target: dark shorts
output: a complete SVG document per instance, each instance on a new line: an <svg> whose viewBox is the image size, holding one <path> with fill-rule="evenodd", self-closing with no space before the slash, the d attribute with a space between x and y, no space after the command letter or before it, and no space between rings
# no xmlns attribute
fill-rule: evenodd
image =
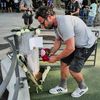
<svg viewBox="0 0 100 100"><path fill-rule="evenodd" d="M32 17L31 16L28 18L24 18L24 24L27 25L31 25L33 21Z"/></svg>
<svg viewBox="0 0 100 100"><path fill-rule="evenodd" d="M30 11L30 16L27 11L23 13L22 18L24 19L24 23L25 25L32 24L33 20L32 16L33 18L33 16L31 12Z"/></svg>
<svg viewBox="0 0 100 100"><path fill-rule="evenodd" d="M74 52L70 55L69 56L62 59L60 60L63 62L67 64L68 66L69 64L69 69L75 72L80 72L82 69L84 65L84 64L93 51L96 47L96 44L95 44L90 48L76 48Z"/></svg>

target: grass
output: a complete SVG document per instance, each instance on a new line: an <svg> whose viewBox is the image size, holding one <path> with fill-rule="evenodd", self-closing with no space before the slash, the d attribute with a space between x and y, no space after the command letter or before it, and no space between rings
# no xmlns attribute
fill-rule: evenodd
<svg viewBox="0 0 100 100"><path fill-rule="evenodd" d="M52 87L56 86L59 81L60 77L60 71L58 70L51 70L53 71L49 71L51 72L49 73L45 83L43 85L44 88L43 91L41 91L37 94L35 90L35 88L30 81L30 85L31 87L30 90L31 100L76 100L75 98L73 98L70 96L73 91L77 86L77 85L74 79L70 76L69 75L68 84L68 92L67 94L59 95L53 95L48 93L49 89L54 88ZM94 67L85 67L82 71L83 74L85 78L85 80L89 88L89 90L86 94L79 98L77 98L77 100L95 100L99 100L100 96L100 63L99 58L100 60L100 53L99 55L100 49L100 40L99 40L97 52L96 66Z"/></svg>

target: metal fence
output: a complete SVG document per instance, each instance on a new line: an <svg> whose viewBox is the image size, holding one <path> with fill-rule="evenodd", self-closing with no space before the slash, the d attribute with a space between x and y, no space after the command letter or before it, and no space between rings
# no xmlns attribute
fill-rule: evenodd
<svg viewBox="0 0 100 100"><path fill-rule="evenodd" d="M15 89L14 93L13 98L12 100L17 100L19 90L23 84L21 83L20 82L21 79L19 75L19 71L17 59L18 48L17 41L17 36L15 35L11 35L4 38L7 42L8 40L8 42L12 49L13 55L11 65L7 74L5 78L1 84L0 87L0 98L1 98L7 87L9 83L14 72L15 70L16 80ZM13 41L12 39L13 37Z"/></svg>

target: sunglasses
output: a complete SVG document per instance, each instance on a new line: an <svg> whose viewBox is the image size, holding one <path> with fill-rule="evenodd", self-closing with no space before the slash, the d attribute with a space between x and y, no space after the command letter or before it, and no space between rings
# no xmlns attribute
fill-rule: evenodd
<svg viewBox="0 0 100 100"><path fill-rule="evenodd" d="M53 29L54 25L51 24L48 20L49 19L44 19L42 23L41 21L40 24L46 29Z"/></svg>

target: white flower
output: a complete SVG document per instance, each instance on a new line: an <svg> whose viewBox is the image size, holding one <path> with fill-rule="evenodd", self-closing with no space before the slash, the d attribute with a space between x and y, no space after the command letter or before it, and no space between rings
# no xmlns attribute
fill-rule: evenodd
<svg viewBox="0 0 100 100"><path fill-rule="evenodd" d="M38 36L41 32L40 29L36 29L36 33Z"/></svg>
<svg viewBox="0 0 100 100"><path fill-rule="evenodd" d="M25 29L25 32L30 32L30 30L29 29Z"/></svg>
<svg viewBox="0 0 100 100"><path fill-rule="evenodd" d="M21 33L25 33L24 29L21 29Z"/></svg>
<svg viewBox="0 0 100 100"><path fill-rule="evenodd" d="M41 51L40 55L43 57L46 53L44 49L41 49Z"/></svg>
<svg viewBox="0 0 100 100"><path fill-rule="evenodd" d="M16 35L21 36L21 31L18 31L16 34Z"/></svg>

